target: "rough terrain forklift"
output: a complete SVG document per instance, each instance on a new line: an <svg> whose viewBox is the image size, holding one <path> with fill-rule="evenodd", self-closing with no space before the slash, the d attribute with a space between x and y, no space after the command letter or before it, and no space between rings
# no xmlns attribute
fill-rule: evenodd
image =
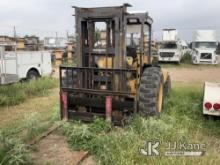
<svg viewBox="0 0 220 165"><path fill-rule="evenodd" d="M121 6L90 8L83 8L75 7L76 35L76 57L75 61L78 66L72 67L60 66L60 89L61 111L61 118L65 120L70 120L77 119L87 121L91 121L96 117L102 117L116 124L121 124L132 114L137 113L144 117L153 116L158 116L161 112L164 98L170 87L170 78L168 73L162 71L160 67L156 64L152 63L151 50L151 34L153 20L149 16L147 12L141 13L133 13L126 11L130 4L125 4ZM105 28L105 35L102 35L102 45L97 39L97 27Z"/></svg>

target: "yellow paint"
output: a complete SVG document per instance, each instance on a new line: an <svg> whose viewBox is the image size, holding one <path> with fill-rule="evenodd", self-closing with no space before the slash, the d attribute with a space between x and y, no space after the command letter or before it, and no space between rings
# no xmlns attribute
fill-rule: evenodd
<svg viewBox="0 0 220 165"><path fill-rule="evenodd" d="M163 88L164 90L164 85L162 81L160 84L159 94L158 99L158 110L160 114L162 110L162 108L164 95Z"/></svg>
<svg viewBox="0 0 220 165"><path fill-rule="evenodd" d="M112 58L110 57L105 58L107 57L100 57L96 60L96 64L97 64L99 68L105 69L108 68L106 69L111 69L112 67Z"/></svg>
<svg viewBox="0 0 220 165"><path fill-rule="evenodd" d="M17 43L17 49L20 50L24 50L25 49L25 45L24 40L18 40Z"/></svg>
<svg viewBox="0 0 220 165"><path fill-rule="evenodd" d="M133 63L133 58L131 57L127 57L126 60L128 65L131 67Z"/></svg>
<svg viewBox="0 0 220 165"><path fill-rule="evenodd" d="M54 62L55 66L60 66L62 63L62 61L60 60L55 60L55 64Z"/></svg>
<svg viewBox="0 0 220 165"><path fill-rule="evenodd" d="M128 80L128 85L131 91L132 92L136 92L136 85L137 87L136 83L136 79L130 79L132 80Z"/></svg>
<svg viewBox="0 0 220 165"><path fill-rule="evenodd" d="M163 69L162 70L163 77L164 81L164 84L167 82L169 74L168 71L167 71Z"/></svg>
<svg viewBox="0 0 220 165"><path fill-rule="evenodd" d="M158 108L159 114L162 110L162 108L164 96L164 83L166 83L168 78L169 74L167 71L162 69L163 79L164 81L160 83L159 95L158 96ZM107 69L112 68L112 59L111 57L105 58L107 57L98 57L100 58L96 59L96 64L97 64L99 68L104 68L102 69L109 68ZM140 62L140 54L138 54L136 59L134 59L131 57L127 57L126 60L128 66L133 69L137 69L140 70L140 66L138 65ZM137 92L137 88L140 80L138 79L127 79L127 84L130 92ZM144 55L146 56L142 56L142 63L145 64L149 64L148 57L148 56ZM151 62L153 61L155 57L151 57ZM134 96L130 98L135 98L135 96ZM117 78L116 76L115 78Z"/></svg>
<svg viewBox="0 0 220 165"><path fill-rule="evenodd" d="M73 53L72 52L68 52L67 55L68 60L69 59L73 58Z"/></svg>
<svg viewBox="0 0 220 165"><path fill-rule="evenodd" d="M59 59L59 60L63 58L63 56L64 52L62 51L57 50L53 53L55 54L55 59Z"/></svg>

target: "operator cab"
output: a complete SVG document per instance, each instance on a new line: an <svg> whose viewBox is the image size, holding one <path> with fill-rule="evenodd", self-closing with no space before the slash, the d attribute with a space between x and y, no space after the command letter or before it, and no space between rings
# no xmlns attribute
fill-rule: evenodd
<svg viewBox="0 0 220 165"><path fill-rule="evenodd" d="M151 26L153 22L152 18L150 18L147 12L137 11L139 12L134 11L136 12L128 12L128 14L126 18L127 23L126 28L126 48L127 62L128 66L131 65L133 65L134 62L138 60L138 55L141 55L142 53L142 61L148 61L144 59L148 58L146 57L151 57L151 34ZM133 62L128 62L131 61ZM151 62L150 60L149 63Z"/></svg>

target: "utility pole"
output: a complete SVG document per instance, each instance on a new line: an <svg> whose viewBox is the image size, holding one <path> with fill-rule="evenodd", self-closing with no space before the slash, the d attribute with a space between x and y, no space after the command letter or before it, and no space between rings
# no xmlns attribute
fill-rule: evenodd
<svg viewBox="0 0 220 165"><path fill-rule="evenodd" d="M14 33L14 37L15 45L18 45L17 44L17 38L16 31L16 27L14 25L13 29ZM18 46L15 46L15 52L17 48L17 47Z"/></svg>
<svg viewBox="0 0 220 165"><path fill-rule="evenodd" d="M68 30L66 30L67 40L69 38L69 34Z"/></svg>
<svg viewBox="0 0 220 165"><path fill-rule="evenodd" d="M16 27L14 25L13 30L14 34L14 38L16 38Z"/></svg>
<svg viewBox="0 0 220 165"><path fill-rule="evenodd" d="M16 36L16 27L14 25L13 29L14 37L15 41L17 41Z"/></svg>
<svg viewBox="0 0 220 165"><path fill-rule="evenodd" d="M55 41L56 49L58 46L58 32L56 32L56 36Z"/></svg>

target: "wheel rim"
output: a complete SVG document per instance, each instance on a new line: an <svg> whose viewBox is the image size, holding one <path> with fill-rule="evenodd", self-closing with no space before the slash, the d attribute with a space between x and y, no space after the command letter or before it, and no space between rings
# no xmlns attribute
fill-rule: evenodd
<svg viewBox="0 0 220 165"><path fill-rule="evenodd" d="M160 83L160 86L158 100L158 111L160 114L162 110L163 98L163 83Z"/></svg>

